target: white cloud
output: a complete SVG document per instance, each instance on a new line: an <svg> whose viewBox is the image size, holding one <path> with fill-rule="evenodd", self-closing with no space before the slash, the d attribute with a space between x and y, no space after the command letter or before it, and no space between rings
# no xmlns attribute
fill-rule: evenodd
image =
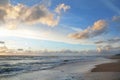
<svg viewBox="0 0 120 80"><path fill-rule="evenodd" d="M60 4L56 7L55 12L59 14L61 14L62 9L65 13L69 8L70 10L70 6L66 5L63 3L61 4Z"/></svg>

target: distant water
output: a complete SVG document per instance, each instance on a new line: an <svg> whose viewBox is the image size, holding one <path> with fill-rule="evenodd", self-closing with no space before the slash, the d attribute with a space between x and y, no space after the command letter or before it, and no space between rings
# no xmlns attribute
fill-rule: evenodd
<svg viewBox="0 0 120 80"><path fill-rule="evenodd" d="M26 73L32 71L37 71L50 69L58 66L72 63L77 62L95 61L97 59L103 58L100 56L0 56L0 77L11 76L23 73Z"/></svg>

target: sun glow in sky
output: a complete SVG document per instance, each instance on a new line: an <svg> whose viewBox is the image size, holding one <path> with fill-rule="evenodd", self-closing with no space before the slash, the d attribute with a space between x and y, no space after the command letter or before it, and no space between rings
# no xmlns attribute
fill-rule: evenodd
<svg viewBox="0 0 120 80"><path fill-rule="evenodd" d="M30 47L34 50L45 50L45 49L53 51L66 50L78 51L87 50L96 50L100 51L104 49L108 50L111 49L115 49L119 47L120 47L118 44L120 43L120 1L118 0L90 0L92 1L86 0L0 0L0 41L5 41L8 48L13 49L22 48L26 49Z"/></svg>

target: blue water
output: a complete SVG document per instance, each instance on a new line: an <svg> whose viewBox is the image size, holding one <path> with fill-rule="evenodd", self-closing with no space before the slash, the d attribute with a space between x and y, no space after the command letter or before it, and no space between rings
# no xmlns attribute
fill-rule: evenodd
<svg viewBox="0 0 120 80"><path fill-rule="evenodd" d="M3 77L7 76L11 76L23 73L26 73L32 71L37 71L50 69L61 65L69 64L75 62L81 62L90 61L94 61L99 58L102 58L99 56L0 56L0 77L5 76Z"/></svg>

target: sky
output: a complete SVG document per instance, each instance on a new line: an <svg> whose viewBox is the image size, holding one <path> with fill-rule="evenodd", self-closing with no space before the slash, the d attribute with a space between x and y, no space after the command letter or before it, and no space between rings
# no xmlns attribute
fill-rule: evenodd
<svg viewBox="0 0 120 80"><path fill-rule="evenodd" d="M96 50L99 52L102 50L104 50L119 49L120 47L118 44L120 43L120 1L118 0L90 0L92 1L86 0L0 0L0 41L4 41L7 47L11 49L16 49L20 48L27 49L31 48L33 50L40 50L57 51L63 50L80 51Z"/></svg>

